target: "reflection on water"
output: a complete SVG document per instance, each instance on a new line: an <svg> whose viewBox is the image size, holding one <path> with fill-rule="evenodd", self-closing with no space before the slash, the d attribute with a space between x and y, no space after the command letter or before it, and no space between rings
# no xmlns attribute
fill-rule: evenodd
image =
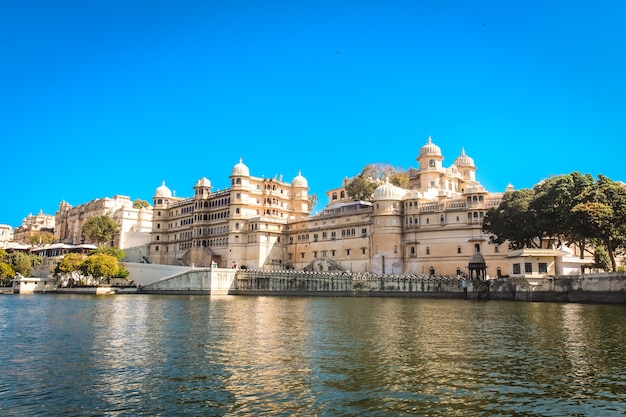
<svg viewBox="0 0 626 417"><path fill-rule="evenodd" d="M626 315L624 306L374 298L148 296L142 295L103 297L50 295L0 297L3 376L0 380L0 414L5 416L30 415L164 415L410 415L447 416L566 415L623 415L626 411Z"/></svg>

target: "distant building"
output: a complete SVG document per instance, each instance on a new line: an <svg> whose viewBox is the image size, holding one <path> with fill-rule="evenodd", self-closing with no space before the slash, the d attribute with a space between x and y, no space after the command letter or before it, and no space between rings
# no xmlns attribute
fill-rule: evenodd
<svg viewBox="0 0 626 417"><path fill-rule="evenodd" d="M4 224L0 224L0 249L6 249L9 244L9 243L14 241L14 232L13 228L9 225Z"/></svg>
<svg viewBox="0 0 626 417"><path fill-rule="evenodd" d="M127 256L126 261L141 261L148 253L148 246L150 242L150 235L152 228L152 207L134 208L133 203L128 196L117 195L111 198L96 199L86 203L73 207L65 201L60 202L55 218L55 242L71 245L94 244L83 233L82 229L84 224L88 219L105 215L116 221L119 226L119 232L109 244L125 251Z"/></svg>
<svg viewBox="0 0 626 417"><path fill-rule="evenodd" d="M392 274L449 275L468 276L474 253L480 253L481 265L471 267L485 277L509 274L509 263L506 246L488 245L488 237L482 231L482 223L487 210L500 204L502 193L489 193L476 179L476 167L473 160L463 150L449 167L444 167L441 149L429 138L417 156L418 168L409 170L409 186L405 189L386 182L375 188L372 201L351 201L345 189L348 180L344 179L341 187L328 191L329 203L321 213L311 216L308 207L308 181L299 173L290 183L278 178L251 177L249 169L241 160L234 166L230 175L230 188L213 193L209 179L202 178L195 185L193 198L175 197L165 183L156 189L153 200L154 213L149 261L160 264L210 266L212 261L221 267L244 267L256 269L343 270Z"/></svg>
<svg viewBox="0 0 626 417"><path fill-rule="evenodd" d="M38 232L54 234L55 224L55 218L53 215L45 214L41 211L35 216L30 214L22 220L22 225L18 227L14 230L14 241L20 243L26 244L37 243L35 242L31 242L31 237L33 233Z"/></svg>

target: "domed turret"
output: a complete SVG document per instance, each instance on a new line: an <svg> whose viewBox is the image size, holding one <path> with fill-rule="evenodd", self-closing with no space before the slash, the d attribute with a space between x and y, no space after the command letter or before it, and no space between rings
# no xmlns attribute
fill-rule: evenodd
<svg viewBox="0 0 626 417"><path fill-rule="evenodd" d="M438 146L433 143L432 144L432 139L429 135L427 144L426 144L420 149L419 156L420 158L426 156L442 156L441 150Z"/></svg>
<svg viewBox="0 0 626 417"><path fill-rule="evenodd" d="M170 189L165 185L165 181L163 181L161 186L160 186L156 189L154 197L168 198L172 198L172 193Z"/></svg>
<svg viewBox="0 0 626 417"><path fill-rule="evenodd" d="M385 183L376 188L373 194L374 200L378 201L385 200L401 200L407 191L386 181Z"/></svg>
<svg viewBox="0 0 626 417"><path fill-rule="evenodd" d="M250 176L249 168L242 162L242 158L241 157L239 163L234 166L232 171L231 176Z"/></svg>
<svg viewBox="0 0 626 417"><path fill-rule="evenodd" d="M464 148L463 147L461 155L455 160L454 165L455 165L460 168L463 167L473 167L475 166L474 161L473 159L465 154Z"/></svg>
<svg viewBox="0 0 626 417"><path fill-rule="evenodd" d="M211 182L212 181L208 180L205 176L197 181L194 187L195 188L210 188L211 186Z"/></svg>
<svg viewBox="0 0 626 417"><path fill-rule="evenodd" d="M299 171L297 176L292 180L292 186L295 187L304 187L304 188L308 187L308 183L305 177L302 176L300 171Z"/></svg>

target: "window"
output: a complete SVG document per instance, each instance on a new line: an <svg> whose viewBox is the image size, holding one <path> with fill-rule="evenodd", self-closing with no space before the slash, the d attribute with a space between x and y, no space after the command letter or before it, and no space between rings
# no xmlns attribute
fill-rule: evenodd
<svg viewBox="0 0 626 417"><path fill-rule="evenodd" d="M520 274L521 272L521 268L519 263L515 263L514 265L513 263L513 273L516 274Z"/></svg>
<svg viewBox="0 0 626 417"><path fill-rule="evenodd" d="M499 253L500 252L499 247L500 246L495 246L494 248L494 252L497 253Z"/></svg>
<svg viewBox="0 0 626 417"><path fill-rule="evenodd" d="M462 252L461 246L458 246L457 249L457 254L461 254Z"/></svg>
<svg viewBox="0 0 626 417"><path fill-rule="evenodd" d="M540 262L538 265L538 272L541 273L547 273L548 271L548 267L547 263Z"/></svg>
<svg viewBox="0 0 626 417"><path fill-rule="evenodd" d="M435 167L435 160L431 159L430 161L429 159L429 167Z"/></svg>
<svg viewBox="0 0 626 417"><path fill-rule="evenodd" d="M346 249L346 255L349 256L350 254L351 249L350 251L350 249Z"/></svg>
<svg viewBox="0 0 626 417"><path fill-rule="evenodd" d="M532 273L532 263L528 262L526 262L525 265L525 273Z"/></svg>
<svg viewBox="0 0 626 417"><path fill-rule="evenodd" d="M363 256L364 255L366 254L366 248L361 248Z"/></svg>
<svg viewBox="0 0 626 417"><path fill-rule="evenodd" d="M427 256L428 255L430 254L430 248L428 247L426 247L425 251Z"/></svg>
<svg viewBox="0 0 626 417"><path fill-rule="evenodd" d="M313 257L316 258L318 257L318 252L316 251L313 252Z"/></svg>

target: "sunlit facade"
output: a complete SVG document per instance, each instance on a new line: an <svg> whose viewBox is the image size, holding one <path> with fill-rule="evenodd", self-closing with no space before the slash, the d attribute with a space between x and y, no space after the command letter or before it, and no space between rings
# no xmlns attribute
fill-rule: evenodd
<svg viewBox="0 0 626 417"><path fill-rule="evenodd" d="M489 193L476 179L476 167L473 160L463 150L450 166L444 168L441 149L429 139L420 149L417 157L418 167L409 169L409 183L407 188L401 188L386 182L375 188L372 201L352 201L344 188L348 180L344 179L341 187L328 191L329 202L321 213L310 215L308 204L308 181L299 173L290 183L278 178L269 179L251 176L249 168L240 160L233 168L230 177L230 188L213 193L209 179L203 178L194 185L194 197L185 198L176 197L164 183L156 189L153 201L154 213L149 261L159 264L231 267L245 267L251 269L290 269L319 271L336 270L374 273L467 276L470 258L478 252L484 261L487 276L508 275L507 247L488 244L488 236L482 232L482 222L488 209L500 204L502 193Z"/></svg>

